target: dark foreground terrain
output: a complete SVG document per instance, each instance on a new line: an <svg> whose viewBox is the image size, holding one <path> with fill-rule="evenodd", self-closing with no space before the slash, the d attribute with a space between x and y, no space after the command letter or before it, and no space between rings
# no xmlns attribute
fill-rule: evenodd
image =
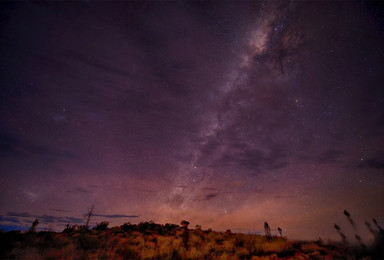
<svg viewBox="0 0 384 260"><path fill-rule="evenodd" d="M6 232L0 232L0 259L384 259L382 240L378 240L376 244L369 248L357 247L350 247L334 242L325 243L321 241L293 241L282 237L253 235L233 233L229 230L225 232L217 232L210 230L203 230L198 226L194 229L188 229L188 224L182 226L171 224L160 225L152 222L145 222L135 225L128 223L118 227L108 228L108 222L102 222L91 230L84 226L68 226L62 233L50 232L36 232L32 230L27 232L14 231Z"/></svg>

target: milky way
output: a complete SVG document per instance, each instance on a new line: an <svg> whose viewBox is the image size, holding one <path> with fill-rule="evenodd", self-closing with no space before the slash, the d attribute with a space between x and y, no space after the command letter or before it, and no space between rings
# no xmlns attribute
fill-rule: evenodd
<svg viewBox="0 0 384 260"><path fill-rule="evenodd" d="M151 220L161 223L179 223L181 219L188 219L194 225L221 230L231 229L238 232L259 232L267 220L275 233L278 226L291 238L338 238L332 226L337 222L346 233L351 232L342 210L351 212L364 239L371 239L363 223L373 217L384 223L384 159L384 51L384 17L381 4L361 2L264 2L218 3L147 2L113 3L93 2L61 3L4 3L1 12L1 27L0 50L1 54L0 153L0 224L4 227L27 227L38 217L42 229L62 230L67 223L82 224L91 205L95 205L94 223L107 220L113 225Z"/></svg>

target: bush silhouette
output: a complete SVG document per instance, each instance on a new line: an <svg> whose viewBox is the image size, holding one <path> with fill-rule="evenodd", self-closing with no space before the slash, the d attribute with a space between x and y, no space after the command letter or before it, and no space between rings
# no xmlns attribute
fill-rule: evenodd
<svg viewBox="0 0 384 260"><path fill-rule="evenodd" d="M105 221L102 221L104 222L98 223L97 222L96 227L94 227L95 230L100 231L104 231L108 229L109 222Z"/></svg>

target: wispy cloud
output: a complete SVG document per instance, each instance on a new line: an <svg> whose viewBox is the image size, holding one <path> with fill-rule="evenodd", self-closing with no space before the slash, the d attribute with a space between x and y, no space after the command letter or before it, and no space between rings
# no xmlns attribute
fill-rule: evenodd
<svg viewBox="0 0 384 260"><path fill-rule="evenodd" d="M210 194L206 194L204 197L204 200L211 200L217 197L218 197L219 194L217 193L209 193Z"/></svg>
<svg viewBox="0 0 384 260"><path fill-rule="evenodd" d="M49 211L63 212L70 212L67 210L59 209L55 209L53 208L48 210L51 210Z"/></svg>
<svg viewBox="0 0 384 260"><path fill-rule="evenodd" d="M116 214L94 214L92 215L97 217L114 218L137 218L141 216L136 215L132 215Z"/></svg>
<svg viewBox="0 0 384 260"><path fill-rule="evenodd" d="M89 193L92 191L81 187L77 187L71 190L66 191L69 193L75 192L82 193Z"/></svg>
<svg viewBox="0 0 384 260"><path fill-rule="evenodd" d="M16 222L21 223L23 221L31 222L35 219L39 219L41 224L42 223L46 224L63 223L73 223L78 224L83 223L83 219L81 218L72 217L66 216L61 216L41 215L34 215L27 212L9 212L5 215L10 218L8 218L8 221L13 218L13 221L18 221ZM4 222L7 220L7 218L3 218Z"/></svg>
<svg viewBox="0 0 384 260"><path fill-rule="evenodd" d="M384 161L383 157L376 157L374 158L366 159L361 162L356 166L359 168L365 168L380 169L384 169Z"/></svg>

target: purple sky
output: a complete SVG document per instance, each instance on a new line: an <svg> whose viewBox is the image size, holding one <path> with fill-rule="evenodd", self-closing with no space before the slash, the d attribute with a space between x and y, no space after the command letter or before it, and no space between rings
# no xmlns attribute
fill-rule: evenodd
<svg viewBox="0 0 384 260"><path fill-rule="evenodd" d="M346 208L353 216L363 239L370 240L363 223L373 217L384 225L384 7L378 3L354 2L272 2L187 3L183 2L83 2L1 3L0 16L0 226L28 226L36 218L40 218L40 227L61 231L67 223L84 224L87 211L94 203L96 216L90 222L110 221L112 225L151 220L161 223L179 223L182 218L206 228L244 232L262 231L266 220L274 231L280 226L288 237L314 239L319 237L337 239L338 235L332 226L337 223L347 235L353 232L342 212Z"/></svg>

